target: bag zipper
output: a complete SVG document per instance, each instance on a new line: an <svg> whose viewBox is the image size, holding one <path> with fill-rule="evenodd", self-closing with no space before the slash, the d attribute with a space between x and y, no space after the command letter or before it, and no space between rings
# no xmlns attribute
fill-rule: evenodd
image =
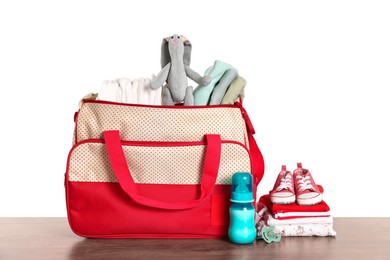
<svg viewBox="0 0 390 260"><path fill-rule="evenodd" d="M182 141L169 142L151 141L135 141L121 140L121 144L125 146L132 146L153 147L174 147L195 146L204 146L208 144L204 141L188 141L190 142ZM78 146L87 143L101 143L101 144L105 143L105 139L86 139L84 140L79 142L74 145L71 150L73 150ZM248 148L243 144L239 142L230 140L221 140L221 144L234 144L239 145L242 147L250 154Z"/></svg>
<svg viewBox="0 0 390 260"><path fill-rule="evenodd" d="M159 108L178 109L189 109L208 108L235 107L239 107L238 105L234 104L226 104L214 105L196 106L173 105L175 106L154 105L136 104L124 103L101 100L83 100L83 103L96 103L113 105L126 106L142 107L155 108ZM237 102L235 103L240 103L238 102Z"/></svg>

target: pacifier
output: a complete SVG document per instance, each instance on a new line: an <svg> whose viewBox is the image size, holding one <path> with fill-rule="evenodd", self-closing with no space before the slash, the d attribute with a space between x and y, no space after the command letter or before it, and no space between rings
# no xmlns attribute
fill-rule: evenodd
<svg viewBox="0 0 390 260"><path fill-rule="evenodd" d="M277 242L278 242L282 239L281 234L276 231L274 226L270 226L266 227L266 226L261 229L261 238L268 243Z"/></svg>

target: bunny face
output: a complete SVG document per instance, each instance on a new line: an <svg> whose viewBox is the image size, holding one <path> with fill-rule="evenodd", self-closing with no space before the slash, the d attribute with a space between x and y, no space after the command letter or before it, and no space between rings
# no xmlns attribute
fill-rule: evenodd
<svg viewBox="0 0 390 260"><path fill-rule="evenodd" d="M190 41L183 35L172 35L174 36L165 37L162 42L161 49L161 68L165 67L170 61L171 63L171 56L169 48L169 42L172 37L172 41L176 36L176 43L177 45L179 43L177 39L179 39L183 41L184 47L183 61L185 65L189 66L190 64L191 58L191 54L192 46Z"/></svg>
<svg viewBox="0 0 390 260"><path fill-rule="evenodd" d="M171 58L173 57L171 56L182 57L183 57L184 53L184 43L182 37L176 34L168 38L168 47Z"/></svg>

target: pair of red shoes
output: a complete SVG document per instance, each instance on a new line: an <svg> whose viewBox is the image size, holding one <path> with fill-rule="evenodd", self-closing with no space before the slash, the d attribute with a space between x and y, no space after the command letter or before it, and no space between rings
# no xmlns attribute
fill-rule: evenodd
<svg viewBox="0 0 390 260"><path fill-rule="evenodd" d="M300 205L314 205L320 203L322 200L322 194L320 190L316 184L309 170L302 168L302 163L297 163L297 169L292 173L286 170L286 166L282 164L282 169L278 176L273 189L270 192L270 198L272 203L277 204L290 204L296 202Z"/></svg>

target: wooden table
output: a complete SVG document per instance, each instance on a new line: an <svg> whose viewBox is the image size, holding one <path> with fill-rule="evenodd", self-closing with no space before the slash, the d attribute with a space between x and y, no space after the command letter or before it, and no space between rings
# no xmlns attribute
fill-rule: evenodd
<svg viewBox="0 0 390 260"><path fill-rule="evenodd" d="M112 260L121 259L220 259L228 260L233 259L282 259L303 260L308 259L312 260L333 259L343 260L348 259L390 259L390 218L335 218L334 228L337 233L337 238L325 237L292 237L284 238L278 243L268 244L260 240L250 245L235 245L225 240L209 239L114 239L110 240L98 239L85 239L77 236L72 233L65 218L0 218L0 260L12 259L21 260L28 259L50 260L73 259L108 259Z"/></svg>

